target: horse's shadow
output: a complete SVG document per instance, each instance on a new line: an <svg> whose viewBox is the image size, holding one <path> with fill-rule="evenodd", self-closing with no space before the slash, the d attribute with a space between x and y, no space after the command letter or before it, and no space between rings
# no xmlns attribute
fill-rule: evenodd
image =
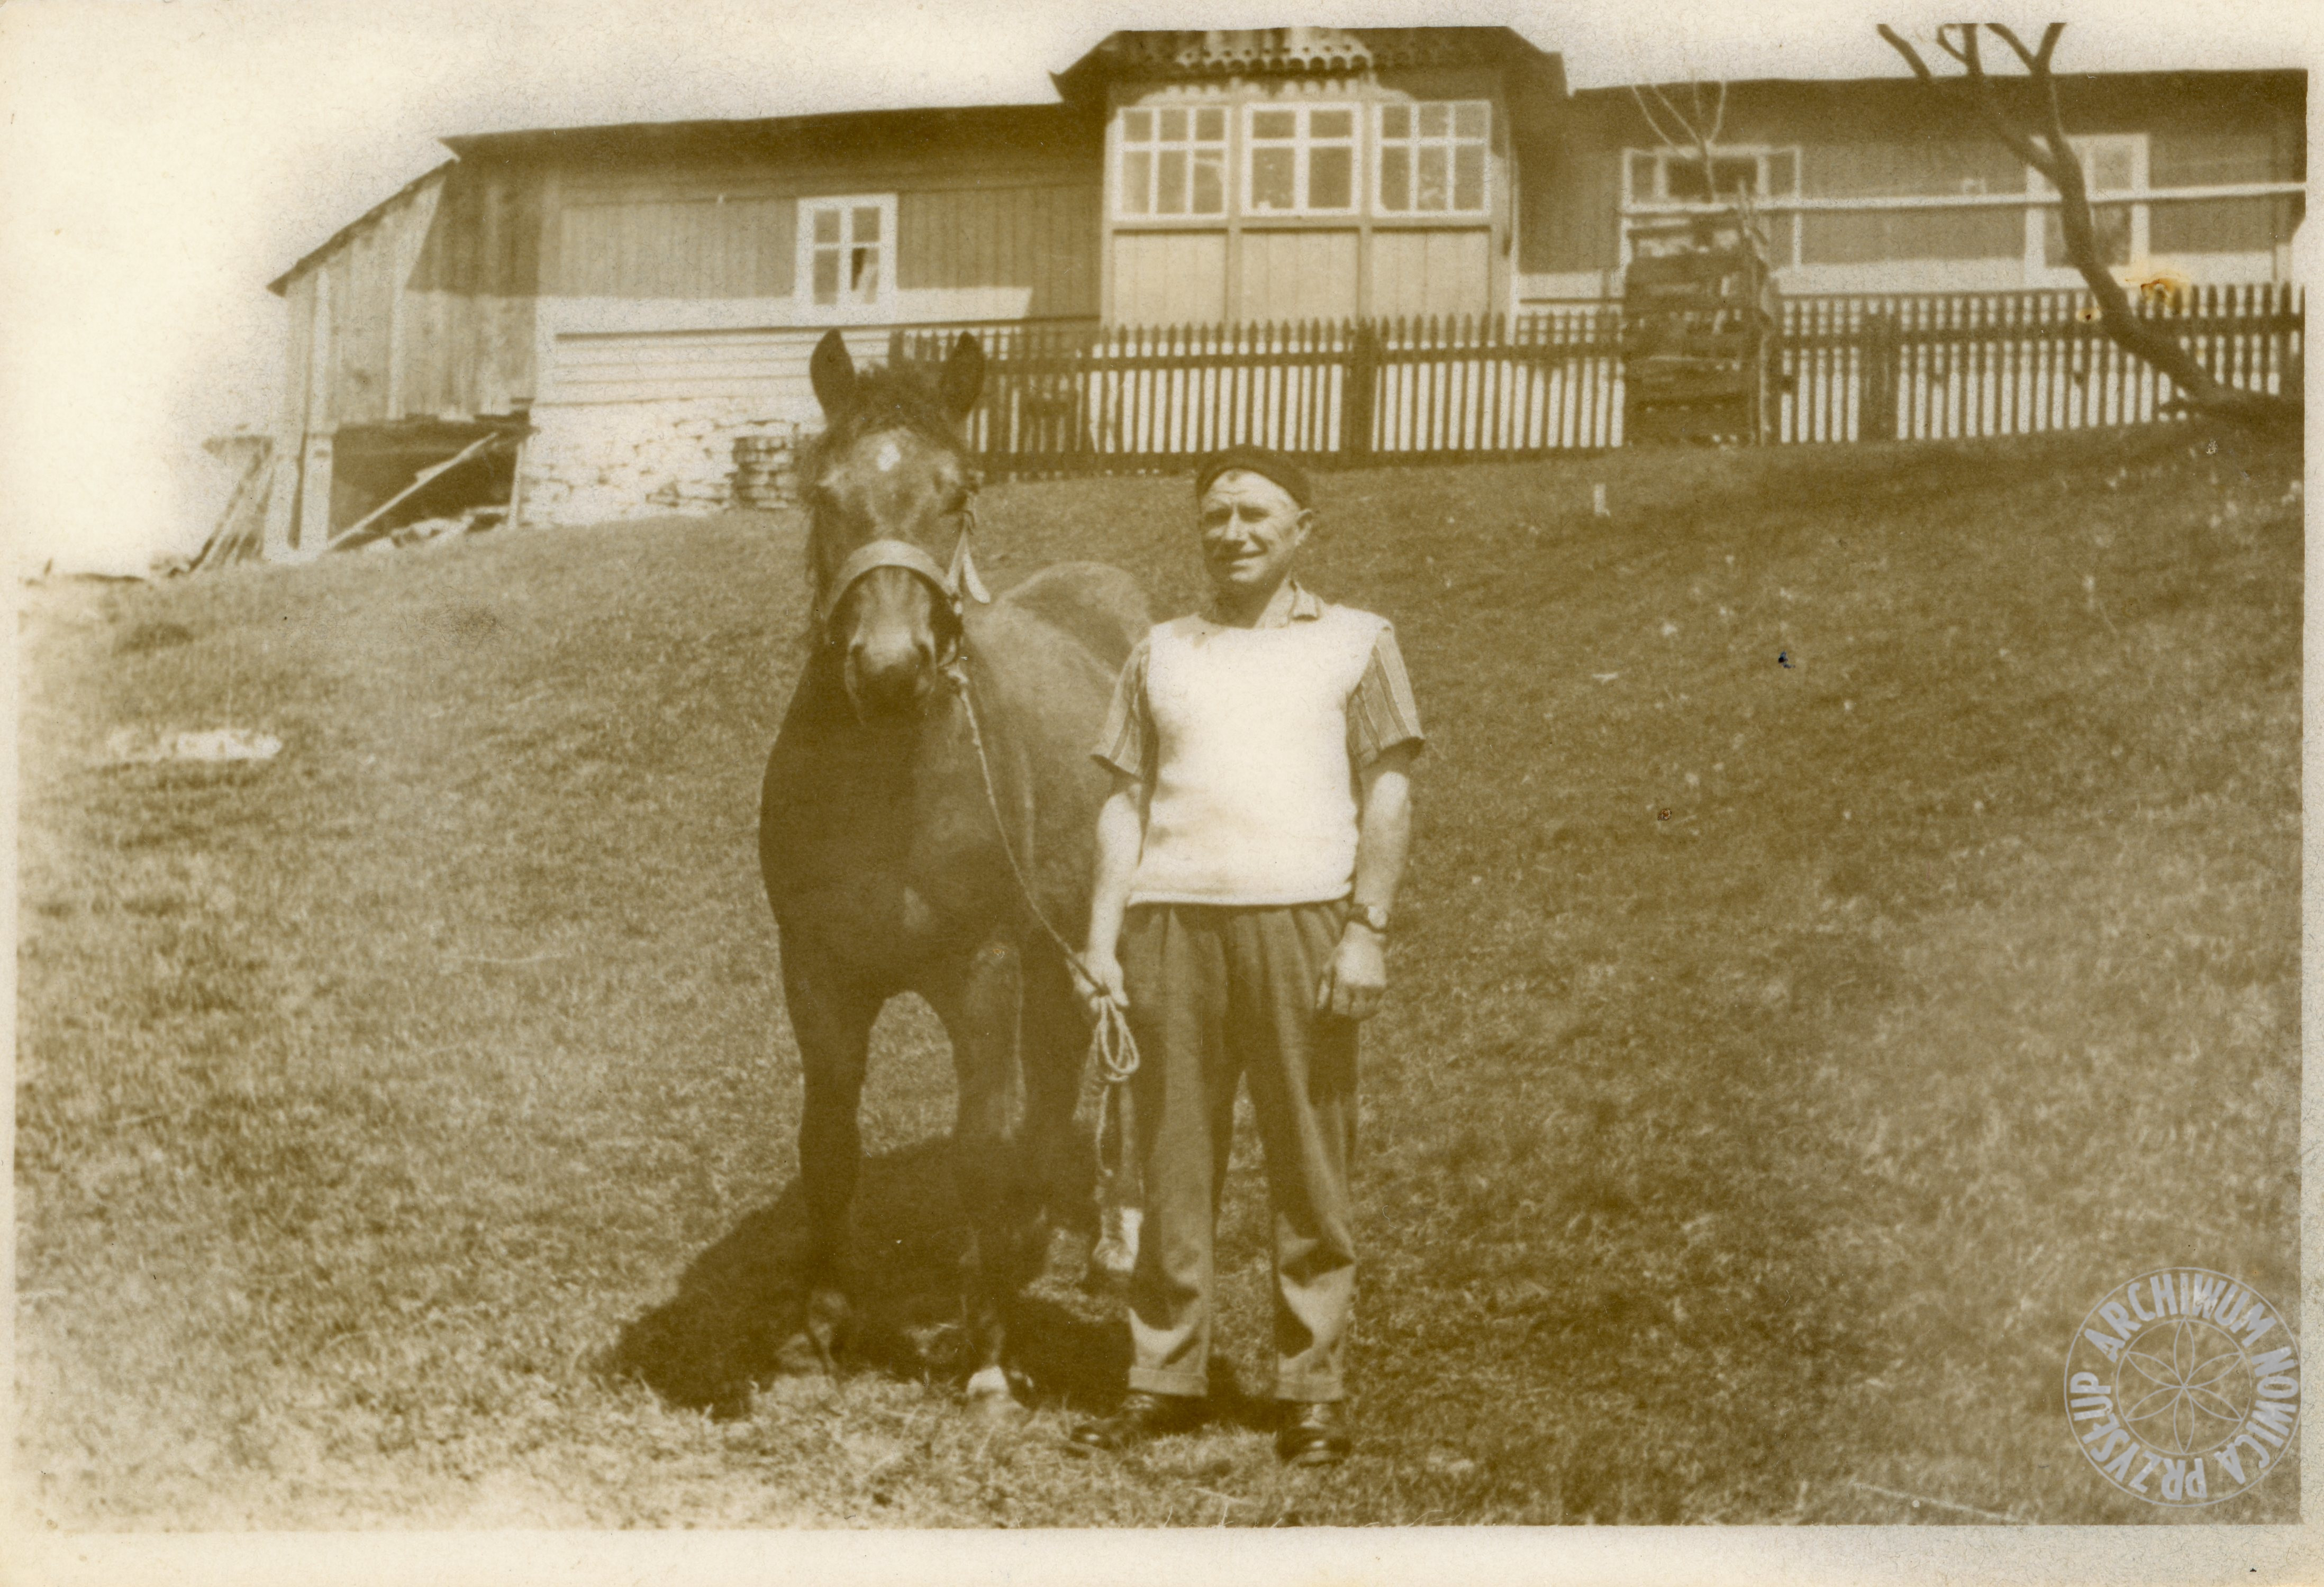
<svg viewBox="0 0 2324 1587"><path fill-rule="evenodd" d="M675 1297L630 1321L596 1363L603 1375L640 1380L669 1403L725 1417L747 1414L753 1388L779 1377L818 1372L823 1366L802 1336L809 1300L804 1273L807 1225L804 1195L795 1179L774 1203L752 1213L696 1258L678 1280ZM849 1290L853 1309L842 1364L924 1382L950 1379L961 1371L960 1277L967 1231L957 1212L949 1142L938 1137L863 1160L859 1179ZM1021 1296L1014 1314L1012 1354L1031 1381L1036 1402L1095 1408L1111 1403L1120 1393L1130 1353L1118 1303L1077 1293L1054 1260L1049 1273ZM1087 1245L1078 1229L1069 1238L1076 1253Z"/></svg>

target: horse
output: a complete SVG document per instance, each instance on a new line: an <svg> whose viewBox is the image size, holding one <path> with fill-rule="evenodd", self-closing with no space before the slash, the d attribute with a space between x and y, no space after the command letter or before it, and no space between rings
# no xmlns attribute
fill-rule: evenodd
<svg viewBox="0 0 2324 1587"><path fill-rule="evenodd" d="M913 366L858 372L836 330L816 346L808 372L827 427L803 451L798 475L810 519L807 567L814 604L808 656L765 768L759 834L761 873L779 931L782 986L804 1075L798 1170L807 1217L806 1341L832 1371L848 1316L845 1249L861 1154L858 1115L872 1023L890 997L914 991L934 1008L949 1035L957 1088L954 1174L971 1233L961 1274L972 1406L1012 1415L1025 1380L1007 1351L1008 1311L1046 1259L1049 1224L1088 1188L1072 1132L1091 1024L1058 935L1077 945L1085 928L1098 811L1108 782L1092 756L1120 666L1150 622L1145 597L1127 573L1094 563L1056 564L991 599L970 548L977 478L958 431L982 387L984 354L973 335L961 335L936 372ZM1093 1271L1120 1277L1129 1256L1093 1251Z"/></svg>

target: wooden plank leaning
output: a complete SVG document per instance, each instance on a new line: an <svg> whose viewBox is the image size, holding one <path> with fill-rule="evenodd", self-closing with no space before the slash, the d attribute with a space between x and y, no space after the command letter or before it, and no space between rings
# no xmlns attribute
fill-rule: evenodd
<svg viewBox="0 0 2324 1587"><path fill-rule="evenodd" d="M363 540L377 537L372 528L385 514L441 475L475 458L499 443L503 438L497 433L482 437L446 462L421 469L406 487L373 509L368 515L328 542L326 549L332 551L343 550Z"/></svg>

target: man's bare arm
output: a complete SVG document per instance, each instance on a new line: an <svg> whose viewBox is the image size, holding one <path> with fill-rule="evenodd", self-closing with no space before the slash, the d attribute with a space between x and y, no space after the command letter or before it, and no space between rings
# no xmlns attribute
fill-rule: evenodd
<svg viewBox="0 0 2324 1587"><path fill-rule="evenodd" d="M1081 963L1084 994L1093 1007L1107 999L1126 1009L1128 1004L1117 950L1132 878L1143 847L1146 793L1142 781L1116 768L1113 788L1101 808L1097 824L1095 864L1089 927Z"/></svg>
<svg viewBox="0 0 2324 1587"><path fill-rule="evenodd" d="M1410 769L1417 747L1409 743L1393 747L1374 758L1360 774L1359 839L1351 895L1359 913L1350 921L1318 989L1317 1008L1360 1021L1378 1009L1386 986L1385 942L1360 918L1365 906L1390 909L1406 867L1410 839Z"/></svg>

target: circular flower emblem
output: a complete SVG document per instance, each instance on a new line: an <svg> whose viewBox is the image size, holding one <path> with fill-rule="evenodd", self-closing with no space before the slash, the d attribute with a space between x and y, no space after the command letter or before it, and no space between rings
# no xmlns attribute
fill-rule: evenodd
<svg viewBox="0 0 2324 1587"><path fill-rule="evenodd" d="M2117 1489L2152 1502L2177 1506L2210 1505L2245 1491L2296 1450L2300 1385L2296 1340L2275 1307L2246 1285L2209 1270L2172 1269L2143 1275L2110 1293L2092 1309L2070 1350L2065 1386L2069 1422L2086 1457Z"/></svg>

